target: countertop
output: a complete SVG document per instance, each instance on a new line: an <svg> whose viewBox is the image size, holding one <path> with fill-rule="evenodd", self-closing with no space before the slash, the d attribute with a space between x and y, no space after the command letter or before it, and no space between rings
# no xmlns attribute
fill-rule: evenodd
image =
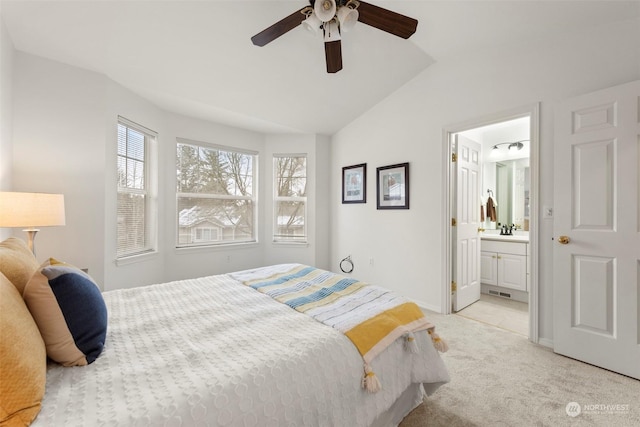
<svg viewBox="0 0 640 427"><path fill-rule="evenodd" d="M521 234L511 235L501 235L498 233L485 233L487 232L481 234L481 240L505 241L509 242L528 243L529 241L529 236Z"/></svg>

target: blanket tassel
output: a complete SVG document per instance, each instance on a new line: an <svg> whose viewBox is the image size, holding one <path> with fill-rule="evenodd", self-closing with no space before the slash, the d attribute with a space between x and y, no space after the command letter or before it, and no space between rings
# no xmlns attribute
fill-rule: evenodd
<svg viewBox="0 0 640 427"><path fill-rule="evenodd" d="M428 331L432 339L434 347L440 352L444 353L445 352L449 350L448 346L445 341L441 339L435 331L431 330Z"/></svg>
<svg viewBox="0 0 640 427"><path fill-rule="evenodd" d="M415 337L413 333L412 332L408 332L408 333L404 335L405 340L404 343L404 349L409 352L415 354L419 352L419 351Z"/></svg>
<svg viewBox="0 0 640 427"><path fill-rule="evenodd" d="M366 363L364 367L365 373L362 380L362 387L371 393L375 393L381 389L381 385L376 375L372 371L369 365Z"/></svg>

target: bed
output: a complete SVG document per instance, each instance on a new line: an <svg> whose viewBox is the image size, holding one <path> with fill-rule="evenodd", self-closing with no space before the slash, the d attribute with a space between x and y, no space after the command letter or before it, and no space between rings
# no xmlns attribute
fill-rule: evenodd
<svg viewBox="0 0 640 427"><path fill-rule="evenodd" d="M102 293L108 317L105 346L93 362L82 366L67 367L51 361L46 366L46 387L33 426L92 426L96 425L141 426L173 425L257 426L395 426L428 395L449 380L448 372L434 344L432 327L411 333L412 352L407 350L407 334L389 343L369 364L381 386L376 392L367 391L364 385L363 356L345 334L275 299L252 285L296 269L313 267L284 264L239 272Z"/></svg>

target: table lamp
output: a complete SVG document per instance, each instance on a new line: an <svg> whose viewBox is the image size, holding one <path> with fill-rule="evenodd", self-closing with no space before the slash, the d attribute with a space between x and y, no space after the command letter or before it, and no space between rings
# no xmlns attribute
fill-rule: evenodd
<svg viewBox="0 0 640 427"><path fill-rule="evenodd" d="M35 256L35 250L34 241L36 233L40 230L35 227L56 226L65 225L64 194L58 194L15 192L0 192L0 227L27 227L23 230L28 233L28 247Z"/></svg>

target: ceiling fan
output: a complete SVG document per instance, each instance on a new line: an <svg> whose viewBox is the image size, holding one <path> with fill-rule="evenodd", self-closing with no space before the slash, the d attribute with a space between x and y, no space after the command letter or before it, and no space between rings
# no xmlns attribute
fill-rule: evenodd
<svg viewBox="0 0 640 427"><path fill-rule="evenodd" d="M350 30L358 21L407 40L416 30L418 21L414 19L386 9L358 0L309 0L310 5L295 12L272 25L251 38L254 45L263 46L267 44L301 24L309 31L314 34L322 34L324 39L327 73L335 73L342 70L341 34Z"/></svg>

